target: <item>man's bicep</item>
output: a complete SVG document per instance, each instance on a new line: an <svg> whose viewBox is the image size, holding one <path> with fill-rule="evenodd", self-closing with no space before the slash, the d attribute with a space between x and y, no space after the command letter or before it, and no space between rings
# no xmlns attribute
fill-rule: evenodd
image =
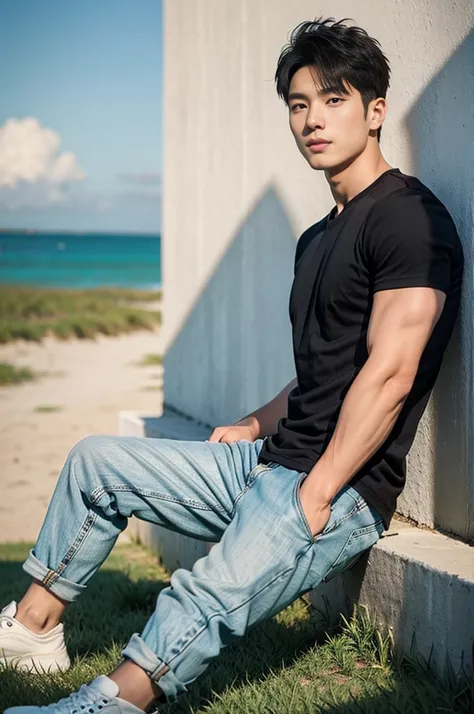
<svg viewBox="0 0 474 714"><path fill-rule="evenodd" d="M410 384L415 377L422 354L444 307L446 294L435 288L422 286L378 291L375 293L367 335L367 347L371 363L389 378L395 377Z"/></svg>

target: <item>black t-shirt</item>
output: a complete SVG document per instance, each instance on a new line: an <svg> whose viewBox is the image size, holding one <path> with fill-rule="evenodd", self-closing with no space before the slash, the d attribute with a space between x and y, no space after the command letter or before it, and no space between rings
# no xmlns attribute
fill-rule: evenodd
<svg viewBox="0 0 474 714"><path fill-rule="evenodd" d="M288 416L279 421L276 434L265 439L259 458L262 463L273 462L308 473L325 450L333 434L345 395L367 359L367 331L375 292L388 289L421 286L436 288L446 293L445 306L423 353L412 389L389 436L378 450L349 482L380 513L387 528L395 510L397 498L405 485L405 460L441 365L443 353L450 338L459 306L463 264L462 248L453 220L444 205L418 179L404 174L397 168L387 171L348 202L339 216L335 206L327 216L304 232L298 241L295 258L295 275L290 296L290 317L292 325L294 358L298 385L288 395Z"/></svg>

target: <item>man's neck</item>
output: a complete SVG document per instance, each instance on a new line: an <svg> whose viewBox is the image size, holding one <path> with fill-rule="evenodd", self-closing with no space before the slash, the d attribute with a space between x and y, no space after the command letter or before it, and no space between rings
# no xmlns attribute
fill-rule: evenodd
<svg viewBox="0 0 474 714"><path fill-rule="evenodd" d="M337 216L341 213L347 203L359 193L369 186L383 173L393 168L384 158L379 149L375 156L367 156L365 152L358 157L348 165L325 171L325 175L337 207Z"/></svg>

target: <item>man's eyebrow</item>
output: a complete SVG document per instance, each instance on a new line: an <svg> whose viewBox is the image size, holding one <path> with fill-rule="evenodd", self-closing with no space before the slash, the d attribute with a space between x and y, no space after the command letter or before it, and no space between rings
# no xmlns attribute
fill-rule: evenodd
<svg viewBox="0 0 474 714"><path fill-rule="evenodd" d="M341 90L335 87L330 88L332 87L320 90L319 89L317 93L321 96L326 96L330 94L342 94ZM291 92L288 97L288 101L297 99L308 100L308 96L303 93L297 92Z"/></svg>

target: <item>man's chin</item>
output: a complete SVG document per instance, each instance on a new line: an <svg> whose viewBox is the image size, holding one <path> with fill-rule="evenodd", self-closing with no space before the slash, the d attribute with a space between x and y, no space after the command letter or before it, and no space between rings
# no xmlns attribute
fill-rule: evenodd
<svg viewBox="0 0 474 714"><path fill-rule="evenodd" d="M348 168L356 158L356 156L348 158L340 158L336 159L333 157L325 156L319 155L321 156L312 156L307 158L309 164L312 169L318 171L325 171L327 176L337 175Z"/></svg>
<svg viewBox="0 0 474 714"><path fill-rule="evenodd" d="M317 156L312 156L307 159L310 166L313 170L325 170L330 169L338 165L334 160L329 159L329 157Z"/></svg>

